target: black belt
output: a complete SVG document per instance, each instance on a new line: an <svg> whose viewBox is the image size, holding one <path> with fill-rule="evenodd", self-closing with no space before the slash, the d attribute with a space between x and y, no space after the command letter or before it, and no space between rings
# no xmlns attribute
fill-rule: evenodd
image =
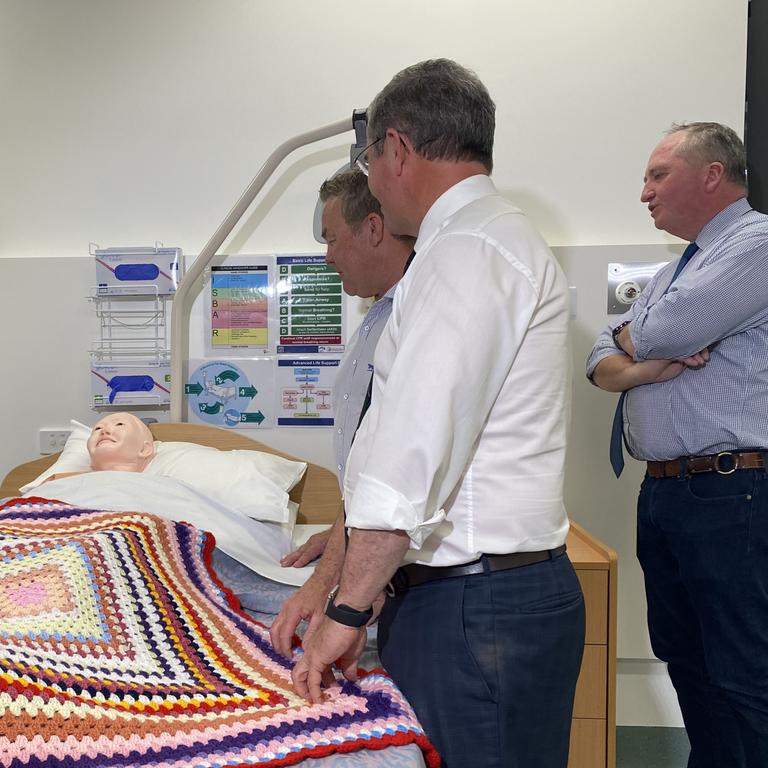
<svg viewBox="0 0 768 768"><path fill-rule="evenodd" d="M676 477L681 476L681 467L683 476L702 473L715 472L721 475L729 475L738 470L763 468L765 464L764 459L765 450L752 451L724 451L717 454L701 456L691 456L665 461L647 461L648 476L655 478Z"/></svg>
<svg viewBox="0 0 768 768"><path fill-rule="evenodd" d="M456 566L438 566L434 567L421 564L410 564L400 567L394 575L390 583L391 593L400 593L409 588L434 580L489 573L522 567L556 558L566 552L566 545L562 545L554 549L539 551L510 553L502 555L484 555L472 562Z"/></svg>

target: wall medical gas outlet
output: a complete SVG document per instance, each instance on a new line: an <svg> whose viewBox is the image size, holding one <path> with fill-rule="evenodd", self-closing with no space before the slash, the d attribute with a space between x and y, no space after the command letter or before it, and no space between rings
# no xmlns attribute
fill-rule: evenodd
<svg viewBox="0 0 768 768"><path fill-rule="evenodd" d="M648 263L644 262L629 262L627 263L609 263L607 278L607 314L624 314L631 306L651 279L667 262Z"/></svg>

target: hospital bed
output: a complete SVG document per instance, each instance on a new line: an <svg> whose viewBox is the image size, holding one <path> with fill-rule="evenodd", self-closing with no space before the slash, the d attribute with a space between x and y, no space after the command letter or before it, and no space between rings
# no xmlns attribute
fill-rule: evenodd
<svg viewBox="0 0 768 768"><path fill-rule="evenodd" d="M57 503L64 496L51 492L78 478L46 482L30 491L31 497L7 502L0 510L0 742L0 764L51 766L77 760L83 765L290 765L306 762L319 768L415 768L438 764L436 756L403 696L386 676L375 673L331 691L328 702L311 706L291 692L288 663L271 650L266 629L251 620L210 569L211 538L191 526L139 512L92 511L89 505ZM340 504L338 484L332 472L310 463L289 494L298 507L298 526L333 521ZM253 451L293 459L236 432L187 424L151 424L154 437L165 444L181 442L227 451ZM0 487L0 499L11 497L56 461L55 455L27 462L10 471ZM84 474L83 481L119 480L158 483L143 473L96 473ZM93 580L93 601L80 584L76 606L70 588L77 579ZM181 496L192 515L197 497Z"/></svg>
<svg viewBox="0 0 768 768"><path fill-rule="evenodd" d="M616 586L617 570L615 553L573 522L568 540L568 550L584 590L587 609L587 628L584 657L575 702L569 768L613 768L615 764L615 668L616 646ZM335 475L321 466L309 463L301 480L290 491L290 498L299 505L295 534L301 539L305 528L330 523L335 517L340 507L339 487ZM256 450L290 459L294 458L251 439L238 432L191 424L150 424L155 440L188 442L223 450ZM414 745L389 748L380 753L364 750L358 753L323 758L336 768L351 768L355 766L407 766L424 765L420 749ZM17 495L20 487L41 473L56 460L56 456L47 456L23 464L10 471L0 487L0 498ZM258 589L260 599L270 601L285 595L287 587L265 581ZM35 491L43 496L45 485ZM277 607L270 607L269 612L275 613Z"/></svg>

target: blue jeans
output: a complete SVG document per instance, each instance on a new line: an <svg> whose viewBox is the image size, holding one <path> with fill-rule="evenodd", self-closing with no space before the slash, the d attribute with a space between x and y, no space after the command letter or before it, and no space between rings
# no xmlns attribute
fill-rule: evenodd
<svg viewBox="0 0 768 768"><path fill-rule="evenodd" d="M574 693L581 662L584 639L584 604L580 585L570 562L565 554L557 559L509 570L426 582L387 600L379 620L378 647L383 665L405 694L443 760L443 768L566 768Z"/></svg>
<svg viewBox="0 0 768 768"><path fill-rule="evenodd" d="M668 665L691 744L688 768L766 768L768 764L768 478L764 470L741 470L726 476L710 472L685 478L644 479L638 503L637 552L644 574L648 606L648 623L654 653Z"/></svg>

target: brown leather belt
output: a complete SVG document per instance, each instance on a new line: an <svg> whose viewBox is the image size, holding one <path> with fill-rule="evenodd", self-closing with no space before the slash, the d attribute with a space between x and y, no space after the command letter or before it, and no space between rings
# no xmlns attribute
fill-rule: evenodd
<svg viewBox="0 0 768 768"><path fill-rule="evenodd" d="M403 592L407 589L433 580L451 578L507 570L534 564L558 557L566 552L566 544L551 550L512 553L501 555L482 555L479 559L463 565L453 566L434 567L421 564L408 564L399 568L388 586L391 587L390 594Z"/></svg>
<svg viewBox="0 0 768 768"><path fill-rule="evenodd" d="M715 472L721 475L728 475L742 469L758 469L764 467L763 452L756 451L736 452L724 451L716 454L701 456L692 456L666 461L647 461L648 476L655 478L662 478L677 477L681 475L681 464L683 468L683 475Z"/></svg>

